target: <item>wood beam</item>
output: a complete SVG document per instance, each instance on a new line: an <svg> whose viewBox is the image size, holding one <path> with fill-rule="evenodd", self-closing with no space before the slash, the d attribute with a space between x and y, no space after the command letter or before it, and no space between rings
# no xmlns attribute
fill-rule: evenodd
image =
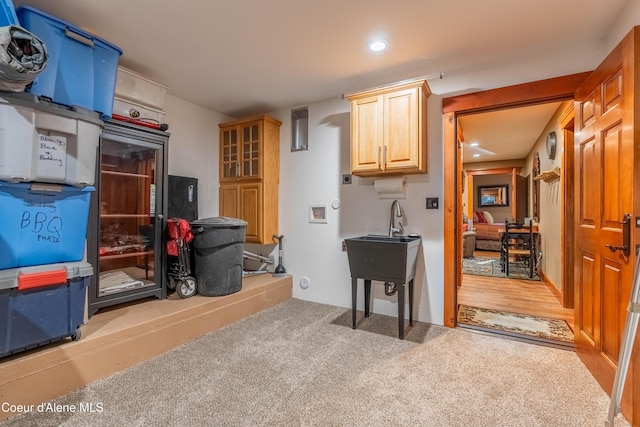
<svg viewBox="0 0 640 427"><path fill-rule="evenodd" d="M507 108L523 105L531 104L533 100L538 103L572 99L575 91L586 78L592 73L585 72L575 74L495 89L447 98L443 98L443 113L455 112L457 114L463 114L469 112L477 112L488 110Z"/></svg>

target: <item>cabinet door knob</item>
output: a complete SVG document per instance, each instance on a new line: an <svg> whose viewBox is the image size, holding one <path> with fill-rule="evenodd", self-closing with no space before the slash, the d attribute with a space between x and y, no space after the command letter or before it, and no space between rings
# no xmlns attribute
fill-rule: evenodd
<svg viewBox="0 0 640 427"><path fill-rule="evenodd" d="M379 170L381 167L381 148L382 147L378 146L378 160L377 162Z"/></svg>

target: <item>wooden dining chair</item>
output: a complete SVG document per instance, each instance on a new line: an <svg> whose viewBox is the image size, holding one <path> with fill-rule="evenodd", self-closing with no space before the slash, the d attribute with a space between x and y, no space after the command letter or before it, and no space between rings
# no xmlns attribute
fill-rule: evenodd
<svg viewBox="0 0 640 427"><path fill-rule="evenodd" d="M527 225L511 222L505 219L505 228L502 234L501 245L501 263L502 269L509 278L511 264L517 263L523 266L527 271L529 277L532 278L534 274L534 269L536 261L536 255L535 240L531 220Z"/></svg>

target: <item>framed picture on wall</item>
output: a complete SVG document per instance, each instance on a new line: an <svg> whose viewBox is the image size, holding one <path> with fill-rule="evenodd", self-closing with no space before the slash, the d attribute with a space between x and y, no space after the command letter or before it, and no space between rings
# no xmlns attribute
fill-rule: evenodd
<svg viewBox="0 0 640 427"><path fill-rule="evenodd" d="M509 206L509 185L495 185L493 186L479 186L477 190L478 192L478 206L483 207L492 207Z"/></svg>

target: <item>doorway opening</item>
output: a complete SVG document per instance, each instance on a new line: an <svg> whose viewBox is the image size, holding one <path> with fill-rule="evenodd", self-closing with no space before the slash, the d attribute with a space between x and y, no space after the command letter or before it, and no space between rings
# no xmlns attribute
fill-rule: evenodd
<svg viewBox="0 0 640 427"><path fill-rule="evenodd" d="M462 279L457 288L458 310L457 320L461 326L508 335L525 335L527 340L553 344L560 343L566 347L573 347L573 309L563 306L561 296L564 291L561 274L563 193L561 176L564 147L560 119L573 104L572 99L464 114L457 118L459 153L462 157L462 181L460 197L462 201ZM558 157L546 140L552 134L557 144ZM507 223L511 232L505 234Z"/></svg>
<svg viewBox="0 0 640 427"><path fill-rule="evenodd" d="M455 168L445 168L445 274L445 325L453 327L458 323L457 317L459 305L460 289L464 286L462 270L462 234L463 216L468 206L463 206L463 164L461 152L463 148L460 142L461 134L464 130L459 127L459 118L477 113L545 103L572 100L576 89L589 73L581 73L573 75L449 98L443 99L445 156L445 165L455 165ZM565 205L560 216L562 231L561 253L567 253L566 248L570 245L573 223ZM566 286L566 271L571 264L570 258L562 261L561 288L564 294L570 293ZM562 168L565 176L572 176L572 159L563 154ZM565 195L567 186L573 182L569 179L562 179L561 184ZM562 296L563 306L567 303L567 298Z"/></svg>

